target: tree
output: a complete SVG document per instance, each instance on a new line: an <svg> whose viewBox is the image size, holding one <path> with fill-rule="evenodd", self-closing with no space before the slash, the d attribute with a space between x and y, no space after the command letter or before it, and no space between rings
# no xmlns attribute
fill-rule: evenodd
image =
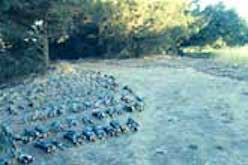
<svg viewBox="0 0 248 165"><path fill-rule="evenodd" d="M176 52L180 47L183 40L189 36L190 32L189 26L194 20L189 11L190 5L190 0L156 0L152 1L142 0L44 0L11 0L2 0L0 3L0 56L0 70L2 73L0 79L7 78L44 70L48 67L50 48L54 49L54 45L68 45L70 46L78 45L76 49L84 51L86 47L96 50L101 50L94 54L103 54L107 56L116 56L116 54L127 57L137 57L145 53L149 53L165 51L172 51ZM67 50L74 50L71 46ZM79 51L80 55L86 52Z"/></svg>
<svg viewBox="0 0 248 165"><path fill-rule="evenodd" d="M247 23L232 9L227 9L222 2L218 4L208 6L202 11L198 9L194 11L195 15L200 18L197 23L195 27L197 29L193 35L191 37L185 44L188 45L203 45L201 46L208 45L206 44L212 45L217 42L222 41L223 45L233 46L240 45L247 43L248 29Z"/></svg>
<svg viewBox="0 0 248 165"><path fill-rule="evenodd" d="M83 35L86 29L81 27L89 27L83 25L95 25L98 32L88 36L94 36L98 41L95 49L100 49L102 53L108 56L114 56L118 55L130 57L136 57L141 55L144 53L151 53L172 50L176 51L185 37L188 37L190 31L188 27L194 20L188 10L189 10L191 3L187 0L156 0L154 1L138 0L78 0L78 12L75 17L74 22L74 27L79 28L76 36L80 36L80 30ZM85 36L81 38L88 38ZM87 39L83 41L87 42Z"/></svg>
<svg viewBox="0 0 248 165"><path fill-rule="evenodd" d="M63 12L59 5L61 4L65 5L63 0L56 0L52 1L46 0L38 0L34 1L30 0L14 0L10 1L6 0L2 0L0 3L0 62L0 70L1 72L0 81L11 78L16 76L28 74L32 72L36 72L45 71L49 63L49 44L50 40L55 40L62 36L66 30L67 24L69 25L68 20L71 20L71 15L67 14L67 17L64 17Z"/></svg>
<svg viewBox="0 0 248 165"><path fill-rule="evenodd" d="M1 73L0 80L7 79L14 76L21 75L31 72L36 72L45 69L48 65L48 44L47 37L46 24L44 20L50 4L48 0L27 1L23 0L16 0L10 1L4 0L1 1L0 16L0 22L1 26L0 33L2 37L2 41L7 45L0 55L0 67Z"/></svg>

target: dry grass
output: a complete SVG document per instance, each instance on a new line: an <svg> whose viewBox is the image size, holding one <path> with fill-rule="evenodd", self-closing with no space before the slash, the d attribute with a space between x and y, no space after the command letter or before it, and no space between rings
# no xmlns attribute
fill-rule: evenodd
<svg viewBox="0 0 248 165"><path fill-rule="evenodd" d="M211 51L215 56L218 60L224 60L222 61L236 64L243 64L248 65L248 44L247 46L239 47L229 48L225 48Z"/></svg>
<svg viewBox="0 0 248 165"><path fill-rule="evenodd" d="M210 47L190 47L185 49L184 51L189 54L195 57L199 57L208 55L209 57L213 57L219 61L222 62L234 64L243 65L248 65L248 45L240 47L227 47L219 49L215 49Z"/></svg>
<svg viewBox="0 0 248 165"><path fill-rule="evenodd" d="M61 62L63 63L59 63L57 66L60 71L65 74L68 74L76 72L75 71L75 69L73 65L72 64Z"/></svg>

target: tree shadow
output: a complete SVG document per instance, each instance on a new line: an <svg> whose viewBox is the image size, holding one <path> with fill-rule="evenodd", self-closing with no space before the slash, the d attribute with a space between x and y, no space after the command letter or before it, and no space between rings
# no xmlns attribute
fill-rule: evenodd
<svg viewBox="0 0 248 165"><path fill-rule="evenodd" d="M193 52L189 53L184 53L184 56L187 57L194 58L209 59L214 57L215 56L211 53L205 52Z"/></svg>
<svg viewBox="0 0 248 165"><path fill-rule="evenodd" d="M51 60L76 60L82 58L97 57L101 57L103 53L98 43L99 37L99 28L96 24L92 23L88 23L86 24L81 24L79 28L78 26L79 31L76 31L72 32L68 39L64 42L60 43L56 42L51 42L49 45L49 55Z"/></svg>

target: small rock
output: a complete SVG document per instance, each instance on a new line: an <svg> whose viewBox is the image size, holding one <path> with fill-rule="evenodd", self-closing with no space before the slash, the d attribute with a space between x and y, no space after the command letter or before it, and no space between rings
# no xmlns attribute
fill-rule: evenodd
<svg viewBox="0 0 248 165"><path fill-rule="evenodd" d="M167 154L168 151L165 149L161 148L157 148L155 151L156 154L163 155Z"/></svg>
<svg viewBox="0 0 248 165"><path fill-rule="evenodd" d="M30 155L25 154L21 154L18 158L18 162L21 164L28 165L28 164L32 164L34 160L34 158Z"/></svg>
<svg viewBox="0 0 248 165"><path fill-rule="evenodd" d="M174 116L169 116L167 120L169 121L167 122L177 122L178 120L178 118Z"/></svg>
<svg viewBox="0 0 248 165"><path fill-rule="evenodd" d="M248 96L248 91L243 91L242 94L246 96Z"/></svg>
<svg viewBox="0 0 248 165"><path fill-rule="evenodd" d="M198 150L198 145L194 144L190 144L188 147L189 149L194 150Z"/></svg>
<svg viewBox="0 0 248 165"><path fill-rule="evenodd" d="M223 150L225 149L221 146L219 145L218 144L215 148L218 150L222 151Z"/></svg>

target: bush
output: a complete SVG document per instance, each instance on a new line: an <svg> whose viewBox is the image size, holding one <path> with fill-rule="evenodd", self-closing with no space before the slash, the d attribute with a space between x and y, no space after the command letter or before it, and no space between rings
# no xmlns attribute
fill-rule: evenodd
<svg viewBox="0 0 248 165"><path fill-rule="evenodd" d="M178 50L183 40L188 37L189 31L188 26L193 22L193 18L187 11L190 7L190 3L186 0L158 0L154 1L134 0L85 0L78 0L74 5L78 7L72 9L77 11L74 16L74 22L72 26L75 27L69 33L70 38L65 42L58 44L54 44L56 49L60 48L64 51L66 50L64 49L73 50L75 49L69 46L77 45L77 43L87 43L84 47L85 49L78 52L83 56L88 54L92 54L96 56L104 54L105 56L110 57L116 56L117 54L129 57L137 57L145 53L149 53L165 51L174 51ZM96 28L88 34L88 25L94 25ZM90 53L87 48L97 50ZM56 52L59 57L61 53ZM73 53L68 54L74 54L74 50Z"/></svg>
<svg viewBox="0 0 248 165"><path fill-rule="evenodd" d="M36 2L39 9L35 8L34 9L35 5L28 1L7 1L3 0L5 1L1 1L2 5L0 8L0 42L1 40L0 49L0 82L11 79L11 78L26 75L33 72L37 72L44 71L48 65L48 49L47 45L48 43L46 30L45 26L45 22L43 21L43 17L37 15L39 14L42 15L40 10L43 8L45 12L46 8L45 1L40 0ZM35 9L36 13L33 13Z"/></svg>
<svg viewBox="0 0 248 165"><path fill-rule="evenodd" d="M7 25L7 29L12 33L7 32L3 30L1 31L2 37L3 45L0 51L0 82L11 79L13 77L17 77L25 75L36 72L44 71L48 65L48 59L47 42L46 37L43 37L42 30L37 28L43 28L41 27L37 27L33 25L33 29L29 29L16 24L12 23L12 25Z"/></svg>

